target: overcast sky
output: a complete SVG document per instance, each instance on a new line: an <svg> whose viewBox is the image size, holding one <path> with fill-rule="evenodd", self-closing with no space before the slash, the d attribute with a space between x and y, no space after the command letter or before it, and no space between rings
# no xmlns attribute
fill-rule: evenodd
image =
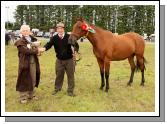
<svg viewBox="0 0 167 124"><path fill-rule="evenodd" d="M5 21L15 22L14 16L13 12L14 14L16 7L16 5L7 5L9 6L5 6Z"/></svg>

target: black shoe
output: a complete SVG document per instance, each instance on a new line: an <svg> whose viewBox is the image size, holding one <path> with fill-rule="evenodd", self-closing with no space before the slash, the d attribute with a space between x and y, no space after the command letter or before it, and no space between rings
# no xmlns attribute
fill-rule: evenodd
<svg viewBox="0 0 167 124"><path fill-rule="evenodd" d="M52 94L52 95L56 95L60 90L54 90Z"/></svg>
<svg viewBox="0 0 167 124"><path fill-rule="evenodd" d="M76 95L74 93L70 92L69 91L68 96L74 97Z"/></svg>

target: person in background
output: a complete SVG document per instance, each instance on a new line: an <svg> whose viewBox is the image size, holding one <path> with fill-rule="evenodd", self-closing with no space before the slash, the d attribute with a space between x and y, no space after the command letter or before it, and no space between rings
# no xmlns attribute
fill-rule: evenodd
<svg viewBox="0 0 167 124"><path fill-rule="evenodd" d="M13 45L15 41L15 34L13 30L11 33L11 41Z"/></svg>
<svg viewBox="0 0 167 124"><path fill-rule="evenodd" d="M8 45L10 40L11 40L11 39L8 32L5 32L5 45Z"/></svg>

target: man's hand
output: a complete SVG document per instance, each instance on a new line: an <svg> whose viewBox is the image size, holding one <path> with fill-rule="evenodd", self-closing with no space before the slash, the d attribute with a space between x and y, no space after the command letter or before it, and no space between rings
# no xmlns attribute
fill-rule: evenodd
<svg viewBox="0 0 167 124"><path fill-rule="evenodd" d="M74 51L73 56L73 60L76 61L76 51Z"/></svg>
<svg viewBox="0 0 167 124"><path fill-rule="evenodd" d="M43 52L47 49L43 48L38 48L39 53L40 52Z"/></svg>
<svg viewBox="0 0 167 124"><path fill-rule="evenodd" d="M46 49L47 48L38 48L38 54L36 54L40 56L42 52L43 53Z"/></svg>
<svg viewBox="0 0 167 124"><path fill-rule="evenodd" d="M32 42L31 45L32 46L34 46L38 47L42 44L41 43L40 41L34 41L36 42Z"/></svg>

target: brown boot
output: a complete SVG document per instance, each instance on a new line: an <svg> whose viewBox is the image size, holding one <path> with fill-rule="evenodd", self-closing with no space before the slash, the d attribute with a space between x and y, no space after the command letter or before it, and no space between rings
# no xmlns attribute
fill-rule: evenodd
<svg viewBox="0 0 167 124"><path fill-rule="evenodd" d="M38 100L38 97L34 96L32 97L27 98L30 100Z"/></svg>

